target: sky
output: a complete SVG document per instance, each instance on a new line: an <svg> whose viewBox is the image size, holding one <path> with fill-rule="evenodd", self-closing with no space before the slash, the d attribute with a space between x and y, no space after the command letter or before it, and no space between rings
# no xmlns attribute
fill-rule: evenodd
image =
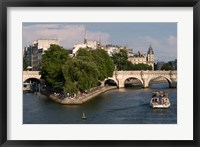
<svg viewBox="0 0 200 147"><path fill-rule="evenodd" d="M115 45L126 46L129 48L133 49L133 52L136 53L140 51L147 53L150 44L154 51L155 57L155 62L160 61L166 61L164 62L171 61L177 58L177 23L134 23L130 22L126 23L69 23L26 23L24 22L22 26L22 41L23 47L28 46L32 44L34 40L43 39L58 39L61 46L62 46L66 49L72 49L75 44L79 44L83 43L84 37L84 33L88 41L96 40L100 40L102 45L111 44Z"/></svg>

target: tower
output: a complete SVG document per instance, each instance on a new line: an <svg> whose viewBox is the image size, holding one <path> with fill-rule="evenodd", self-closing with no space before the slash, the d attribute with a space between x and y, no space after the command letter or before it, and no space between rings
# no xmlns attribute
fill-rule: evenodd
<svg viewBox="0 0 200 147"><path fill-rule="evenodd" d="M154 52L152 46L151 48L151 43L147 53L147 64L152 66L152 70L154 70Z"/></svg>

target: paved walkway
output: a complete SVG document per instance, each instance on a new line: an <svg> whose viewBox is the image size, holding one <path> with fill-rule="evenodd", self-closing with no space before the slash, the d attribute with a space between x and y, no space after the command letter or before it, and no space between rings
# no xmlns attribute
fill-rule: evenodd
<svg viewBox="0 0 200 147"><path fill-rule="evenodd" d="M95 90L92 91L87 94L81 96L80 94L77 98L68 98L60 99L60 98L55 96L52 94L48 97L52 100L58 103L63 104L82 104L98 95L102 93L112 89L116 89L118 87L114 86L106 86L99 89Z"/></svg>

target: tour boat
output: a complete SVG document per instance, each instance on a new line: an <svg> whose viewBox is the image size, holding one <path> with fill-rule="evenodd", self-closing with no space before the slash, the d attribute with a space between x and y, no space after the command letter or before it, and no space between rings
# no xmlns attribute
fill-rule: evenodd
<svg viewBox="0 0 200 147"><path fill-rule="evenodd" d="M169 108L170 106L170 102L168 96L169 95L165 92L161 91L159 92L153 92L152 94L152 98L150 102L150 106L153 108Z"/></svg>
<svg viewBox="0 0 200 147"><path fill-rule="evenodd" d="M83 111L82 119L86 119L85 113Z"/></svg>

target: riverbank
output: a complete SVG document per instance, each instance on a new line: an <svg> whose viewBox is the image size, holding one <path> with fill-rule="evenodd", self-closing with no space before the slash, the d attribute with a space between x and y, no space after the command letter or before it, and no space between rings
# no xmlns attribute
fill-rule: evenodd
<svg viewBox="0 0 200 147"><path fill-rule="evenodd" d="M114 86L104 86L106 87L101 87L101 88L88 93L89 94L80 95L75 98L64 98L62 99L58 97L53 94L48 94L48 92L44 93L46 92L41 92L40 95L43 94L41 95L45 95L49 98L55 102L60 103L58 104L69 105L79 105L84 103L98 95L112 89L116 89L118 87Z"/></svg>
<svg viewBox="0 0 200 147"><path fill-rule="evenodd" d="M51 94L51 92L47 90L46 91L42 91L39 93L38 94L39 96L44 97L44 96L51 99L52 100L57 103L65 105L79 105L84 103L98 95L109 90L115 89L118 87L114 86L106 86L102 87L96 90L92 91L91 90L88 94L80 95L79 95L73 98L68 98L70 97L64 98L60 98L60 97L53 94ZM160 83L167 82L165 78L160 77L155 79L149 84L156 84ZM142 84L139 82L135 82L134 84L135 86L140 85Z"/></svg>

